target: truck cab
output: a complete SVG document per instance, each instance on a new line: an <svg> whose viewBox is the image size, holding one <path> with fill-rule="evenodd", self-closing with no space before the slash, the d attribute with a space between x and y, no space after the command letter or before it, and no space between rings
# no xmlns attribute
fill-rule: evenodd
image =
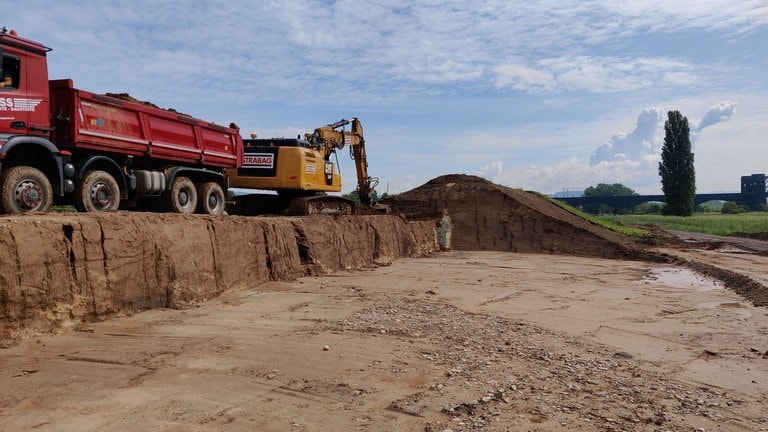
<svg viewBox="0 0 768 432"><path fill-rule="evenodd" d="M48 75L46 54L50 49L38 43L24 39L6 31L0 30L0 53L2 53L2 70L3 76L10 75L12 79L12 86L0 88L0 134L20 134L47 137L50 131L48 85Z"/></svg>
<svg viewBox="0 0 768 432"><path fill-rule="evenodd" d="M54 199L74 190L74 183L65 177L65 171L71 177L72 167L68 162L68 153L60 151L50 140L50 102L48 88L48 74L46 54L50 49L36 42L19 37L13 30L9 31L4 26L0 31L0 55L2 59L2 76L11 76L12 85L0 88L0 212L7 213L44 212L50 208Z"/></svg>

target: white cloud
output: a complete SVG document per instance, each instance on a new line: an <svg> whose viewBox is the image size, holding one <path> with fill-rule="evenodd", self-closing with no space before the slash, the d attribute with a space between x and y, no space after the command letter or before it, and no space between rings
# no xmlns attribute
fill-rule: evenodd
<svg viewBox="0 0 768 432"><path fill-rule="evenodd" d="M629 2L619 2L608 0L603 0L599 2L608 14L625 17L626 24L636 27L646 28L653 31L664 31L700 28L710 30L717 30L724 29L739 34L749 33L761 26L768 24L768 7L762 1L738 1L734 2L711 0L680 0L673 2L662 0L648 0Z"/></svg>
<svg viewBox="0 0 768 432"><path fill-rule="evenodd" d="M547 90L553 88L556 82L555 78L551 72L541 69L537 69L518 64L502 64L492 69L496 76L495 82L498 87L510 87L516 90L520 90L525 91L538 89Z"/></svg>
<svg viewBox="0 0 768 432"><path fill-rule="evenodd" d="M618 92L643 90L658 84L689 84L702 80L702 66L669 57L627 54L620 41L651 31L672 32L679 28L696 29L728 28L736 34L749 33L766 21L755 2L695 1L676 2L646 1L629 4L600 0L522 2L497 0L463 3L447 0L418 1L414 3L299 0L274 0L260 8L244 0L196 2L138 0L129 3L116 1L54 3L32 0L28 10L42 9L67 20L48 19L44 14L24 14L16 21L31 35L58 45L66 58L51 57L67 64L65 71L83 63L83 58L96 67L94 75L84 75L102 86L105 75L133 85L134 71L164 68L191 86L213 70L231 83L230 94L245 90L254 97L271 98L302 95L309 91L330 91L346 84L358 93L390 99L393 92L438 94L456 83L487 91L500 88L536 93L558 91ZM601 54L589 52L599 45Z"/></svg>
<svg viewBox="0 0 768 432"><path fill-rule="evenodd" d="M647 156L658 154L661 147L662 134L660 134L660 127L663 127L665 115L660 108L646 108L638 117L635 128L631 133L620 133L613 136L605 143L597 148L591 157L590 161L593 166L601 163L622 160L639 160Z"/></svg>
<svg viewBox="0 0 768 432"><path fill-rule="evenodd" d="M575 157L571 157L555 164L549 165L532 165L510 169L505 169L501 161L493 162L477 170L479 175L495 183L528 190L534 190L546 193L552 193L564 190L582 190L587 187L601 183L620 183L631 186L635 191L646 193L658 193L658 179L651 179L643 172L656 167L657 161L622 161L602 162L596 165L591 165Z"/></svg>
<svg viewBox="0 0 768 432"><path fill-rule="evenodd" d="M696 126L692 128L696 133L700 132L704 129L718 123L725 121L731 117L735 112L736 103L725 101L709 108L704 114Z"/></svg>
<svg viewBox="0 0 768 432"><path fill-rule="evenodd" d="M684 83L690 85L702 79L693 72L694 66L678 60L662 58L637 58L576 56L539 59L533 65L519 64L503 64L494 68L496 86L502 88L507 87L521 91L550 93L555 92L592 92L596 93L637 91L648 88L673 85Z"/></svg>

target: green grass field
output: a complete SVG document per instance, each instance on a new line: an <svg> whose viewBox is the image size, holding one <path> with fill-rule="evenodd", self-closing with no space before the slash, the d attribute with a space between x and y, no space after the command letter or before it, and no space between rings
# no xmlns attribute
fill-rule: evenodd
<svg viewBox="0 0 768 432"><path fill-rule="evenodd" d="M596 216L596 218L606 223L617 222L622 225L629 226L640 226L648 224L652 224L666 230L676 230L707 233L717 235L727 235L737 232L751 233L768 232L768 212L752 212L737 214L705 213L696 213L692 216L688 217L653 215L630 215L608 216Z"/></svg>
<svg viewBox="0 0 768 432"><path fill-rule="evenodd" d="M618 223L609 217L600 217L589 214L573 207L563 202L544 195L537 192L532 192L556 205L578 216L596 224L603 226L611 230L631 236L641 236L647 233L647 230L638 227L628 226L622 223Z"/></svg>
<svg viewBox="0 0 768 432"><path fill-rule="evenodd" d="M644 215L620 215L598 216L591 215L565 204L561 201L540 195L554 204L590 221L604 226L612 230L633 236L640 236L648 232L642 227L648 225L654 225L666 230L675 230L706 233L716 235L729 235L736 232L751 233L768 232L768 212L752 212L737 214L726 214L710 212L704 213L696 213L689 217L654 215L650 214Z"/></svg>

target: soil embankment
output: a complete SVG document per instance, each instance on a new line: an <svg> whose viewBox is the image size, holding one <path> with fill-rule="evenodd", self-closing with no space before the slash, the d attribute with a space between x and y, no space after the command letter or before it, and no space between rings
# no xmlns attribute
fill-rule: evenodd
<svg viewBox="0 0 768 432"><path fill-rule="evenodd" d="M387 264L399 257L424 256L436 250L433 222L408 222L393 216L274 218L218 217L124 212L97 214L55 214L0 218L0 343L8 345L35 334L50 334L114 316L155 308L187 308L212 298L227 290L252 288L269 281L293 280L301 276Z"/></svg>
<svg viewBox="0 0 768 432"><path fill-rule="evenodd" d="M409 219L439 219L445 217L451 222L451 248L458 250L483 250L534 253L545 253L612 258L653 258L645 255L626 237L574 215L537 194L494 184L480 177L458 174L452 174L435 178L422 186L391 198L387 202L394 212L401 213Z"/></svg>

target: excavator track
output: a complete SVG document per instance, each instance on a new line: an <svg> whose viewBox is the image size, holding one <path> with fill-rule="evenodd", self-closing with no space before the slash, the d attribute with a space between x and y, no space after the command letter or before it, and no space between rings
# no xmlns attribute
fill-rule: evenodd
<svg viewBox="0 0 768 432"><path fill-rule="evenodd" d="M298 197L291 200L288 211L288 215L299 216L318 214L352 215L356 213L356 203L346 198L334 196L313 196L309 197Z"/></svg>

